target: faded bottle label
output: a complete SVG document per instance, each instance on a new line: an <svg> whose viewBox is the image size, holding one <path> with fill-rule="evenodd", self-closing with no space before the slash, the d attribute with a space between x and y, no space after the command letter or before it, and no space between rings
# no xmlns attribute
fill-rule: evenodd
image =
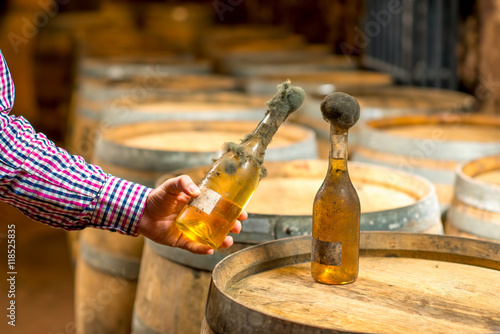
<svg viewBox="0 0 500 334"><path fill-rule="evenodd" d="M312 239L311 260L314 262L325 265L337 266L341 266L342 254L342 242L332 242L322 241L314 238Z"/></svg>
<svg viewBox="0 0 500 334"><path fill-rule="evenodd" d="M218 193L209 188L203 187L200 190L200 194L196 197L192 199L190 205L202 211L208 215L210 214L222 196Z"/></svg>

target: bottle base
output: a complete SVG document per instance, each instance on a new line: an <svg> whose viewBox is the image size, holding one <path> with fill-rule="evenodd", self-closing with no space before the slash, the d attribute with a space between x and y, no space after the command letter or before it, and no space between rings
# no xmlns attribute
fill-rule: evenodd
<svg viewBox="0 0 500 334"><path fill-rule="evenodd" d="M345 285L353 283L357 280L356 279L345 281L337 281L323 280L325 281L315 278L317 277L312 277L314 278L316 282L323 284L330 285Z"/></svg>
<svg viewBox="0 0 500 334"><path fill-rule="evenodd" d="M179 222L175 222L180 231L190 239L196 242L203 244L208 245L214 249L216 249L221 245L217 245L210 237L210 234L205 224L201 222L196 224L189 224L189 226L183 224Z"/></svg>
<svg viewBox="0 0 500 334"><path fill-rule="evenodd" d="M349 284L355 282L358 276L358 267L357 265L352 268L344 268L340 266L332 266L320 264L313 261L311 263L311 276L318 282L323 284L336 285L342 285Z"/></svg>

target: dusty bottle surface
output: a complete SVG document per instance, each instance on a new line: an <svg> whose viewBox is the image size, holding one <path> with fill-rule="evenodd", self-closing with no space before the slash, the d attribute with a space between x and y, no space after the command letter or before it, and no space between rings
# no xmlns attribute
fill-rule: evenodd
<svg viewBox="0 0 500 334"><path fill-rule="evenodd" d="M201 192L199 196L190 200L182 210L176 219L176 223L179 229L192 240L209 245L216 250L224 240L255 191L261 178L266 174L263 165L265 151L273 136L290 113L298 109L303 102L305 94L301 88L292 86L288 81L278 86L278 92L268 103L268 111L253 133L247 136L239 145L232 143L225 143L225 152L213 165L199 185Z"/></svg>
<svg viewBox="0 0 500 334"><path fill-rule="evenodd" d="M358 276L359 260L360 210L359 198L349 176L347 162L348 129L359 119L359 106L354 98L342 93L335 93L327 96L323 102L321 108L324 118L331 123L331 145L327 175L315 198L313 206L313 218L311 260L311 274L316 281L328 284L345 284L354 282Z"/></svg>

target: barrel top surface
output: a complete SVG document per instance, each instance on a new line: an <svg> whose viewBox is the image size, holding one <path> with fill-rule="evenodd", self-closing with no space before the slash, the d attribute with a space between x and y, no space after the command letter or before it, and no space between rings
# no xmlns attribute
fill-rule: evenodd
<svg viewBox="0 0 500 334"><path fill-rule="evenodd" d="M221 130L209 130L201 132L197 130L187 131L174 131L166 133L155 133L148 135L137 136L121 141L125 145L131 147L155 150L166 150L191 151L196 152L200 151L211 152L215 152L221 148L224 142L239 142L241 138L241 133L232 131L229 129L225 131ZM273 141L274 146L284 146L293 142L285 137L276 136Z"/></svg>
<svg viewBox="0 0 500 334"><path fill-rule="evenodd" d="M136 56L120 57L114 56L84 57L80 59L78 72L82 78L104 78L123 79L141 75L158 76L159 74L166 75L166 74L179 73L188 74L186 73L206 74L210 73L210 62L207 60L195 60L188 58L182 58L165 56L163 51L161 56Z"/></svg>
<svg viewBox="0 0 500 334"><path fill-rule="evenodd" d="M244 121L209 121L205 122L191 121L164 121L162 122L145 122L117 127L104 134L103 140L110 143L127 148L135 148L147 151L165 151L214 152L219 151L224 143L229 141L238 142L255 128L258 122ZM283 146L313 135L310 131L299 126L285 123L276 134L268 148Z"/></svg>
<svg viewBox="0 0 500 334"><path fill-rule="evenodd" d="M433 115L409 115L394 117L387 117L366 122L368 129L385 133L389 136L422 139L430 138L434 140L446 141L481 142L500 142L500 132L497 130L500 125L500 117L491 115L441 113Z"/></svg>
<svg viewBox="0 0 500 334"><path fill-rule="evenodd" d="M476 104L475 98L469 94L452 90L407 86L394 86L389 86L364 88L354 88L346 92L356 98L362 108L411 109L419 110L424 109L441 110L450 109L471 110L475 108ZM323 94L313 94L312 100L321 100L326 96Z"/></svg>
<svg viewBox="0 0 500 334"><path fill-rule="evenodd" d="M361 251L359 276L356 282L346 285L326 285L315 282L310 273L310 237L299 237L279 240L251 247L228 256L215 267L212 274L212 285L207 304L206 315L209 325L217 333L242 333L282 331L297 333L338 333L342 332L367 333L410 333L495 332L500 330L500 313L498 306L500 291L497 287L500 276L500 244L455 237L387 232L362 232L360 245Z"/></svg>
<svg viewBox="0 0 500 334"><path fill-rule="evenodd" d="M336 62L340 64L346 64L349 60L342 56L335 56L329 55L329 51L327 46L318 45L313 47L305 47L297 50L259 51L248 53L235 53L223 55L223 60L233 62L237 64L245 66L245 64L260 65L272 64L277 65L289 63L329 62Z"/></svg>
<svg viewBox="0 0 500 334"><path fill-rule="evenodd" d="M255 193L246 208L247 212L255 214L286 215L311 215L314 198L326 175L328 167L328 160L303 160L274 162L266 162L267 176L261 180ZM402 172L395 169L370 164L355 162L349 162L349 174L360 198L362 212L384 211L413 205L418 202L426 199L434 193L434 186L427 180L419 176ZM189 175L195 182L200 181L204 177L210 166L200 166L171 172L163 176L158 180L158 184L169 178L184 174Z"/></svg>
<svg viewBox="0 0 500 334"><path fill-rule="evenodd" d="M302 87L308 95L320 93L327 94L339 91L343 92L358 87L388 86L393 84L394 79L389 74L368 71L356 70L352 71L344 70L312 70L305 73L300 72L285 74L287 73L268 73L247 77L243 85L246 92L260 94L269 94L275 90L276 85L285 80L289 80L295 85Z"/></svg>
<svg viewBox="0 0 500 334"><path fill-rule="evenodd" d="M379 83L390 84L393 82L393 78L386 74L367 71L320 71L315 72L296 74L292 74L287 78L298 85L301 83L328 84L351 84L362 85L371 83L375 84ZM265 81L279 81L284 75L272 74L267 75L263 75L258 79Z"/></svg>
<svg viewBox="0 0 500 334"><path fill-rule="evenodd" d="M180 96L164 99L153 98L144 100L130 108L130 112L162 112L166 113L173 112L181 112L185 111L198 113L205 112L242 112L249 111L254 112L259 111L262 118L265 113L268 97L254 96L232 92L219 92L207 94L197 93L195 91L184 97Z"/></svg>
<svg viewBox="0 0 500 334"><path fill-rule="evenodd" d="M207 91L222 90L235 90L237 84L235 79L227 76L209 74L171 74L167 72L158 71L158 69L150 68L144 70L144 73L138 73L132 76L127 76L115 78L112 77L96 78L91 77L82 79L80 85L86 89L84 92L88 98L92 98L92 94L96 94L98 90L111 90L128 90L130 96L132 89L139 90L139 89L164 91L190 91L194 93L201 90ZM122 94L126 97L126 91Z"/></svg>
<svg viewBox="0 0 500 334"><path fill-rule="evenodd" d="M81 66L110 66L124 64L128 65L131 64L143 65L170 64L176 65L181 64L206 64L207 61L194 60L193 57L180 57L172 53L171 55L165 54L154 56L135 56L122 55L118 56L84 57L80 60Z"/></svg>
<svg viewBox="0 0 500 334"><path fill-rule="evenodd" d="M204 121L200 120L192 121L173 120L167 121L160 120L153 122L149 121L117 126L104 132L97 142L94 155L96 160L102 163L145 172L167 172L186 167L210 164L221 155L224 144L228 142L240 143L246 134L253 132L259 121L222 121L208 120ZM273 138L266 151L266 161L281 160L310 159L317 159L317 147L315 133L311 130L301 126L290 124L283 124ZM154 182L160 175L155 175L150 181Z"/></svg>

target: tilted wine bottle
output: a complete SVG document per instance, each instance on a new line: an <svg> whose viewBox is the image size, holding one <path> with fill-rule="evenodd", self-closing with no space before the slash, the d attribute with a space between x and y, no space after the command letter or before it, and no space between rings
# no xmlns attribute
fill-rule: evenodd
<svg viewBox="0 0 500 334"><path fill-rule="evenodd" d="M327 96L321 104L321 111L325 120L330 122L330 140L331 146L327 173L323 183L316 195L313 206L313 219L311 257L311 274L316 281L328 284L345 284L354 282L357 278L359 266L360 206L358 195L349 177L347 161L348 155L348 129L354 125L359 118L360 110L358 102L352 97L343 93L334 93Z"/></svg>
<svg viewBox="0 0 500 334"><path fill-rule="evenodd" d="M191 199L182 210L175 221L181 231L192 240L209 245L216 250L220 246L254 193L261 178L266 174L263 166L265 151L273 136L281 125L291 113L299 108L305 97L304 91L299 87L293 87L289 81L278 85L278 90L275 96L267 102L268 108L264 117L252 134L247 135L239 145L234 143L226 143L224 149L225 153L218 159L214 163L199 185L201 192L199 196Z"/></svg>

